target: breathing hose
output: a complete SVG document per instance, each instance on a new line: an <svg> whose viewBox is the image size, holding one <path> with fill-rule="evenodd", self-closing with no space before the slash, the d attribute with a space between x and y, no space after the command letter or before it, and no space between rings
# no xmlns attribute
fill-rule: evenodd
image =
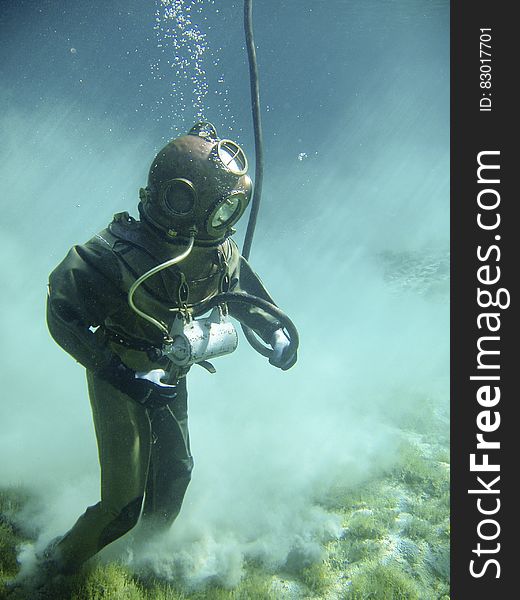
<svg viewBox="0 0 520 600"><path fill-rule="evenodd" d="M242 252L243 258L249 259L250 252L260 204L262 190L264 157L263 150L263 138L261 122L258 68L257 66L256 53L252 21L252 0L244 0L244 25L249 65L251 98L255 145L255 169L254 192L249 219Z"/></svg>
<svg viewBox="0 0 520 600"><path fill-rule="evenodd" d="M245 303L259 308L268 313L279 321L287 331L289 335L291 347L295 352L299 344L299 337L298 332L294 324L287 315L276 306L270 302L259 297L243 292L222 292L211 298L201 305L197 307L198 312L203 313L214 307L223 303ZM273 351L261 346L270 353L265 356L271 356Z"/></svg>
<svg viewBox="0 0 520 600"><path fill-rule="evenodd" d="M263 138L261 122L259 80L252 20L252 0L244 0L244 25L247 51L249 64L251 99L255 146L255 169L254 192L249 219L243 246L242 254L246 260L249 259L261 198L262 190L264 165ZM263 356L270 357L273 351L258 340L253 330L242 324L244 335L252 347ZM289 334L292 348L295 352L298 345L298 336L296 328L292 324L292 332L286 327ZM286 319L288 318L280 312ZM280 318L280 322L285 322ZM269 303L271 307L275 306Z"/></svg>
<svg viewBox="0 0 520 600"><path fill-rule="evenodd" d="M169 335L168 328L162 323L150 315L139 309L135 304L133 297L136 291L141 284L149 278L164 269L179 263L190 254L193 248L195 239L195 232L190 233L190 239L187 247L179 254L173 258L154 267L139 277L132 285L129 290L127 298L128 303L134 312L158 328L165 336Z"/></svg>

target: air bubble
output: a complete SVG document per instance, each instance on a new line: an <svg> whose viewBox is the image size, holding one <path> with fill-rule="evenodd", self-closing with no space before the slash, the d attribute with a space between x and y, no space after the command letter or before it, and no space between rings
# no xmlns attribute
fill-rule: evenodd
<svg viewBox="0 0 520 600"><path fill-rule="evenodd" d="M165 117L172 123L171 130L181 133L192 126L193 120L219 122L226 124L234 121L229 104L230 93L225 84L224 74L218 73L215 68L221 63L220 53L224 50L219 46L210 47L208 31L219 32L219 23L222 19L214 0L156 0L155 23L153 27L156 36L158 52L165 54L162 64L158 58L151 66L152 78L158 81L164 80L169 82L169 89L162 94L169 99L158 101L158 111L164 106ZM170 137L170 131L166 135Z"/></svg>

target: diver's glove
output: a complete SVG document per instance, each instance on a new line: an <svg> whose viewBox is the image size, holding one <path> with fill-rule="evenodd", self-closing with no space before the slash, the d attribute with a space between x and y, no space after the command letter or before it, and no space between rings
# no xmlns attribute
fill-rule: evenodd
<svg viewBox="0 0 520 600"><path fill-rule="evenodd" d="M150 390L150 393L146 402L147 407L158 407L163 406L176 399L177 395L177 386L175 385L165 383L161 380L166 376L165 370L158 368L160 369L154 369L147 372L136 372L135 377L137 382L147 384Z"/></svg>
<svg viewBox="0 0 520 600"><path fill-rule="evenodd" d="M154 369L148 372L136 372L127 366L116 357L107 366L97 371L96 374L103 379L144 407L149 408L163 406L176 398L177 394L177 386L166 384L160 380L166 375L164 369Z"/></svg>
<svg viewBox="0 0 520 600"><path fill-rule="evenodd" d="M273 349L272 355L269 359L269 363L285 371L291 368L297 362L297 352L291 352L290 345L290 340L282 328L278 328L273 334L271 338L270 344Z"/></svg>

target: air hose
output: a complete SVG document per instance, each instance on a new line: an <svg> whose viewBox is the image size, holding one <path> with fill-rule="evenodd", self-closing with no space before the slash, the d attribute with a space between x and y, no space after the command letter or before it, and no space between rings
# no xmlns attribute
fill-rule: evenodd
<svg viewBox="0 0 520 600"><path fill-rule="evenodd" d="M252 20L252 0L244 0L244 25L247 51L249 64L251 99L255 146L255 169L254 192L242 253L245 259L249 259L262 193L264 157L263 148L263 138L261 122L259 84L259 80ZM258 352L266 357L270 357L273 351L258 340L252 329L242 324L244 335L252 347ZM299 344L297 331L291 321L291 331L287 326L292 348L295 352ZM284 319L277 317L283 323L285 328ZM281 315L287 320L286 316L280 311ZM275 305L268 303L271 308Z"/></svg>
<svg viewBox="0 0 520 600"><path fill-rule="evenodd" d="M298 332L294 324L286 314L276 306L270 302L259 297L243 292L222 292L211 298L197 307L198 312L203 313L215 307L224 303L245 303L260 308L278 320L287 331L290 339L291 347L295 352L299 344L299 337ZM262 345L265 350L269 352L270 357L273 350L269 350Z"/></svg>
<svg viewBox="0 0 520 600"><path fill-rule="evenodd" d="M251 98L255 145L255 169L254 192L249 219L242 252L243 258L249 259L250 252L258 214L262 191L264 158L263 151L263 139L260 108L259 81L252 21L252 0L244 0L244 25L249 65Z"/></svg>
<svg viewBox="0 0 520 600"><path fill-rule="evenodd" d="M169 336L169 331L165 324L162 323L150 315L139 309L134 302L133 297L138 287L144 283L149 278L164 269L179 263L187 257L191 252L193 248L195 239L195 231L190 233L190 239L188 245L183 251L173 258L154 267L139 277L132 285L129 290L127 298L128 303L134 312L155 326L167 337Z"/></svg>

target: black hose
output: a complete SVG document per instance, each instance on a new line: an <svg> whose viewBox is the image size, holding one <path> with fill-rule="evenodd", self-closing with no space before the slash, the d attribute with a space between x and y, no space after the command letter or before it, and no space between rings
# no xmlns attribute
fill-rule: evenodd
<svg viewBox="0 0 520 600"><path fill-rule="evenodd" d="M255 169L254 192L242 253L245 259L249 258L260 205L262 191L264 158L263 151L263 138L261 122L259 80L252 20L252 0L244 0L244 26L249 66L252 114L253 119L255 146ZM258 352L265 356L270 357L272 353L271 349L265 347L256 337L253 331L246 326L242 325L243 332L250 345Z"/></svg>
<svg viewBox="0 0 520 600"><path fill-rule="evenodd" d="M299 337L298 332L294 324L288 316L276 306L270 302L257 296L252 295L244 292L223 292L209 299L208 301L197 307L197 313L201 314L218 305L224 303L231 303L236 302L249 304L257 307L263 310L278 320L287 331L289 336L290 344L287 354L291 355L296 352L299 345ZM263 354L270 357L273 351L265 347L254 337L256 343L260 345L264 350ZM251 329L243 326L244 329L248 329L253 334Z"/></svg>
<svg viewBox="0 0 520 600"><path fill-rule="evenodd" d="M242 254L247 260L249 257L260 204L262 191L264 158L263 149L263 139L261 121L258 69L257 65L252 20L252 0L244 0L244 23L246 42L249 64L251 97L255 144L255 169L254 192L249 219L243 246Z"/></svg>
<svg viewBox="0 0 520 600"><path fill-rule="evenodd" d="M263 138L261 122L259 80L252 20L252 0L244 0L244 26L249 65L251 98L255 145L255 170L254 191L250 214L243 247L242 254L245 259L249 259L261 199L264 167ZM269 310L258 303L256 304L280 320L288 332L292 349L295 353L298 346L298 333L292 321L274 305L268 302ZM268 358L274 352L257 339L253 330L242 324L242 329L247 340L256 351ZM262 303L267 301L251 296ZM247 301L243 297L240 301Z"/></svg>

